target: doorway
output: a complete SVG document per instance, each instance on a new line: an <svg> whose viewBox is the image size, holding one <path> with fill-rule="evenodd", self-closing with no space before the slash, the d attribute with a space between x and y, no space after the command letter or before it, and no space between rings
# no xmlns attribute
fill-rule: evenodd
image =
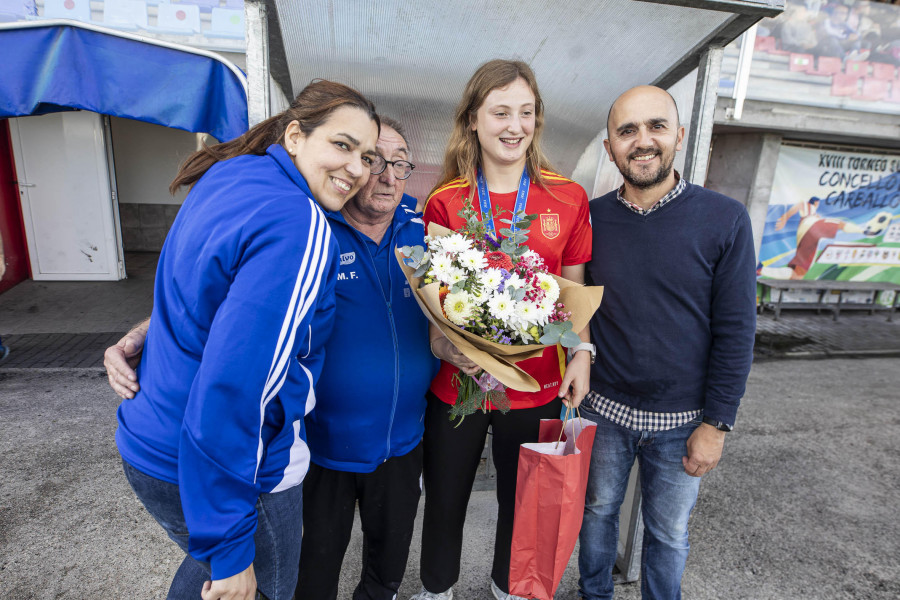
<svg viewBox="0 0 900 600"><path fill-rule="evenodd" d="M10 119L9 124L22 210L22 217L32 276L36 280L119 280L125 277L113 164L107 117L87 111L69 111L43 115Z"/></svg>

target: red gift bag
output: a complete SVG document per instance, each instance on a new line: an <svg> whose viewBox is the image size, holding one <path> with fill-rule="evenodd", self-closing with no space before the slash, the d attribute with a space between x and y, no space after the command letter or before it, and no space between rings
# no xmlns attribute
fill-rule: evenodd
<svg viewBox="0 0 900 600"><path fill-rule="evenodd" d="M596 431L595 423L575 417L564 421L557 419L541 421L538 443L522 444L519 456L509 581L511 594L541 600L552 600L575 546L582 525L586 488L592 448Z"/></svg>

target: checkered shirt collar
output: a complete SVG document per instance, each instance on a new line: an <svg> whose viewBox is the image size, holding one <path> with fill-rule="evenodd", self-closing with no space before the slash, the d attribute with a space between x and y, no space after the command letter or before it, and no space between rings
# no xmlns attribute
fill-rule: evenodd
<svg viewBox="0 0 900 600"><path fill-rule="evenodd" d="M632 211L641 215L647 215L657 210L677 197L686 189L686 180L675 170L677 182L676 186L655 204L646 210L624 198L624 183L617 191L617 199Z"/></svg>
<svg viewBox="0 0 900 600"><path fill-rule="evenodd" d="M702 409L673 413L663 413L640 410L614 401L591 390L583 401L593 410L610 421L620 426L633 430L651 432L664 431L681 426L701 416L703 412Z"/></svg>

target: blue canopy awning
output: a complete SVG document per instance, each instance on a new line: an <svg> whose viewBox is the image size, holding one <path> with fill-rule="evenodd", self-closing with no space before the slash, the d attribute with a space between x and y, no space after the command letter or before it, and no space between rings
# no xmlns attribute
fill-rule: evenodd
<svg viewBox="0 0 900 600"><path fill-rule="evenodd" d="M193 132L209 133L220 141L230 140L244 133L248 127L246 80L236 67L208 52L143 39L72 22L56 22L50 23L19 23L0 28L0 47L4 48L0 78L0 118L34 115L71 109L80 109L148 122Z"/></svg>

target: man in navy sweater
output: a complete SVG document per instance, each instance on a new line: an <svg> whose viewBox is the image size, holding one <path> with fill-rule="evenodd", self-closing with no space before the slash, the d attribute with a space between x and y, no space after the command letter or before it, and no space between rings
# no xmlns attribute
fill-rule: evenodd
<svg viewBox="0 0 900 600"><path fill-rule="evenodd" d="M372 175L365 187L338 212L327 213L331 230L340 247L341 257L335 292L336 311L333 332L325 346L326 357L316 389L317 405L305 420L311 465L303 483L303 537L299 578L295 598L337 599L340 568L351 536L355 510L358 504L364 538L361 579L353 594L354 600L395 598L404 574L421 490L422 452L421 440L424 429L425 394L438 365L429 348L428 324L393 253L396 246L424 245L424 224L416 211L416 199L404 194L406 179L414 169L402 126L384 116L376 149L388 162L384 172ZM139 387L132 367L141 351L149 323L147 319L106 352L105 361L111 386L122 398L132 398Z"/></svg>
<svg viewBox="0 0 900 600"><path fill-rule="evenodd" d="M624 178L624 186L589 203L593 230L593 258L587 265L587 282L605 287L603 302L591 322L591 339L598 340L596 360L591 370L591 391L583 402L583 414L598 424L579 546L580 592L584 600L613 598L612 570L616 559L619 511L634 460L639 463L644 525L641 584L643 599L669 600L681 598L681 580L688 551L688 519L696 501L701 477L716 467L721 456L726 433L732 429L751 365L755 330L755 254L749 216L739 202L687 182L672 168L676 151L681 150L684 133L673 98L661 88L641 86L621 94L610 110L605 148Z"/></svg>

